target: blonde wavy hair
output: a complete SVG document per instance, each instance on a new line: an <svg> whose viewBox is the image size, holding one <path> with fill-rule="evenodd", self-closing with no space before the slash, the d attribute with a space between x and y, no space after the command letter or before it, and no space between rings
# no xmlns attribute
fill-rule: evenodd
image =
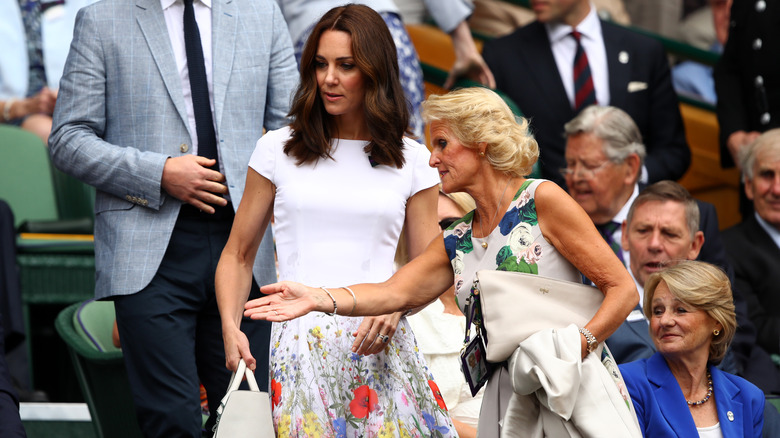
<svg viewBox="0 0 780 438"><path fill-rule="evenodd" d="M487 88L479 87L456 89L443 95L432 95L422 104L422 113L425 123L438 122L445 123L454 136L467 148L476 149L479 142L485 142L487 146L485 153L486 158L493 168L514 177L523 177L529 175L539 156L538 144L530 132L528 121L521 117L516 117L500 96Z"/></svg>
<svg viewBox="0 0 780 438"><path fill-rule="evenodd" d="M658 285L663 281L672 295L686 305L705 312L722 326L722 331L716 337L713 333L709 351L709 361L714 364L720 363L724 356L734 336L737 326L735 307L733 303L731 284L726 274L718 267L708 263L697 261L682 261L674 265L650 275L645 285L643 309L645 315L648 319L652 319L652 298Z"/></svg>

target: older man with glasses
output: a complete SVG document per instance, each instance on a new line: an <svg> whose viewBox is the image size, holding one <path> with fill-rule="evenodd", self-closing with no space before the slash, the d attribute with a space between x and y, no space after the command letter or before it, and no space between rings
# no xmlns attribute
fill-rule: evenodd
<svg viewBox="0 0 780 438"><path fill-rule="evenodd" d="M565 179L570 194L583 208L621 261L625 264L627 260L627 254L620 248L621 234L621 225L633 200L639 192L638 182L646 152L639 129L628 114L615 107L594 105L587 108L564 126L567 139L565 154L566 167L559 170Z"/></svg>

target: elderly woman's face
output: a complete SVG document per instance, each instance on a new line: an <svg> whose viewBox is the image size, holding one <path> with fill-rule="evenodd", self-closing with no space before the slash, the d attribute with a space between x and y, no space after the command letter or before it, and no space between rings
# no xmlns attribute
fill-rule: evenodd
<svg viewBox="0 0 780 438"><path fill-rule="evenodd" d="M431 138L432 150L429 165L438 170L442 185L442 190L447 193L462 191L476 180L480 169L480 162L477 150L465 147L453 134L445 122L435 121L431 123Z"/></svg>
<svg viewBox="0 0 780 438"><path fill-rule="evenodd" d="M650 323L650 333L657 350L666 357L677 357L703 355L706 359L709 355L709 349L713 336L713 330L722 330L722 326L704 311L685 304L673 296L665 282L661 281L657 286L653 294Z"/></svg>

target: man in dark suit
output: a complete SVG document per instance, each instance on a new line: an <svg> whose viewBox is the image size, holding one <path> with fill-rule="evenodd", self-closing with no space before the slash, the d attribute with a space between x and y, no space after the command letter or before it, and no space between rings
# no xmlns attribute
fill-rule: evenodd
<svg viewBox="0 0 780 438"><path fill-rule="evenodd" d="M483 57L494 74L498 89L507 94L531 121L541 151L540 162L542 176L563 185L564 181L559 169L564 166L565 139L562 134L564 123L572 119L582 109L575 95L589 92L590 88L575 84L575 78L582 82L581 66L587 65L596 98L585 98L586 102L616 106L628 113L640 129L647 151L640 181L650 183L665 179L678 180L689 167L690 157L676 95L673 89L666 55L661 43L599 19L589 0L532 0L531 4L537 17L536 21L507 36L485 43ZM578 46L585 55L586 60L583 65ZM574 28L580 36L577 40L571 32ZM574 71L575 57L579 67Z"/></svg>
<svg viewBox="0 0 780 438"><path fill-rule="evenodd" d="M573 119L563 126L567 138L565 154L566 167L562 171L571 196L582 206L604 238L627 268L634 261L628 247L620 244L624 240L623 225L629 215L630 208L640 192L638 181L641 167L646 154L639 129L626 112L613 106L588 106ZM618 364L652 356L656 350L648 334L648 325L643 315L640 304L611 337L606 340ZM697 231L698 240L690 240L689 245L695 248L695 254L684 254L696 258L704 240L702 232ZM634 274L640 292L645 281ZM682 257L682 251L673 253L674 258ZM714 231L717 237L717 226Z"/></svg>
<svg viewBox="0 0 780 438"><path fill-rule="evenodd" d="M755 143L745 148L742 152L741 162L746 195L753 203L756 212L739 224L724 231L723 238L730 259L735 269L736 286L747 298L750 318L758 329L758 344L771 353L780 355L780 295L777 288L780 283L780 129L773 129L762 134Z"/></svg>

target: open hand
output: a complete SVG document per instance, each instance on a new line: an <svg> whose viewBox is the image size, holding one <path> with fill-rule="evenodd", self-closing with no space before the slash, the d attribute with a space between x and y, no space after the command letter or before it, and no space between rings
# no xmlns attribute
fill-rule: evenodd
<svg viewBox="0 0 780 438"><path fill-rule="evenodd" d="M244 315L252 319L279 322L290 320L316 310L332 311L332 302L328 297L327 308L323 300L324 293L321 289L308 287L303 284L287 281L266 285L260 288L261 292L269 296L248 301L245 305Z"/></svg>

